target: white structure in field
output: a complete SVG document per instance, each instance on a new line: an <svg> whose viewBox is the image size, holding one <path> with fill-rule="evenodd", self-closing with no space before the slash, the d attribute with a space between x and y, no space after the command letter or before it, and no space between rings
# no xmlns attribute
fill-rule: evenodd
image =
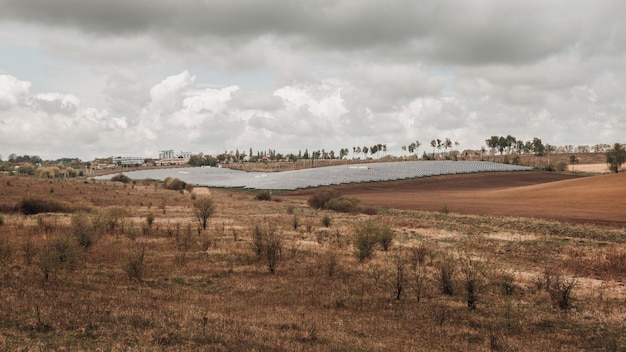
<svg viewBox="0 0 626 352"><path fill-rule="evenodd" d="M184 151L178 152L174 152L174 150L164 150L159 152L159 159L189 159L193 153L189 152L182 152Z"/></svg>

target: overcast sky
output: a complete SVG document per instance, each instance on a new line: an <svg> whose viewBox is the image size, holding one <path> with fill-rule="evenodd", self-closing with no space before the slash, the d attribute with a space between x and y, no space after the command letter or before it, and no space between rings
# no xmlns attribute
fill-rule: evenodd
<svg viewBox="0 0 626 352"><path fill-rule="evenodd" d="M84 160L115 155L157 157L159 150L169 149L216 154L225 150L274 149L282 153L318 149L335 150L382 143L399 156L400 147L418 139L425 146L434 138L449 138L460 143L459 149L480 148L490 135L510 135L526 140L536 136L553 145L626 142L626 1L472 0L214 0L210 1L172 0L0 0L0 153L5 161L9 153L39 155L45 159L76 156Z"/></svg>

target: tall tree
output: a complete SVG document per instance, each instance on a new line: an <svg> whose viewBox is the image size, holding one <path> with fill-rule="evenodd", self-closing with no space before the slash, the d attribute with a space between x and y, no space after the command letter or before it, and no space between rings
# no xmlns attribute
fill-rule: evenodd
<svg viewBox="0 0 626 352"><path fill-rule="evenodd" d="M626 161L626 150L625 146L619 143L615 143L612 149L606 152L606 160L609 165L611 172L618 173L620 168Z"/></svg>

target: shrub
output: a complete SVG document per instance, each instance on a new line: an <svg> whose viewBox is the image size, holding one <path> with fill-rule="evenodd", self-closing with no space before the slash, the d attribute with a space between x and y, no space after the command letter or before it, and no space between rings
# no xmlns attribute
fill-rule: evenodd
<svg viewBox="0 0 626 352"><path fill-rule="evenodd" d="M311 208L318 209L323 209L328 201L333 198L337 198L339 196L339 192L332 190L316 190L311 196L308 200L308 204Z"/></svg>
<svg viewBox="0 0 626 352"><path fill-rule="evenodd" d="M155 216L153 212L149 212L146 217L146 222L149 228L151 229L155 219Z"/></svg>
<svg viewBox="0 0 626 352"><path fill-rule="evenodd" d="M282 257L282 237L273 224L270 223L265 226L255 224L252 233L252 248L258 260L266 259L269 272L273 274L279 261Z"/></svg>
<svg viewBox="0 0 626 352"><path fill-rule="evenodd" d="M4 236L0 235L0 266L4 267L5 266L10 262L12 257L13 253L12 247L6 236Z"/></svg>
<svg viewBox="0 0 626 352"><path fill-rule="evenodd" d="M0 226L3 226L5 221L4 216L0 215Z"/></svg>
<svg viewBox="0 0 626 352"><path fill-rule="evenodd" d="M385 225L380 225L377 238L377 242L380 243L384 251L387 251L390 247L392 243L395 236L393 230L389 227Z"/></svg>
<svg viewBox="0 0 626 352"><path fill-rule="evenodd" d="M272 200L272 196L269 190L262 190L257 192L256 197L255 195L256 200L263 201L268 201Z"/></svg>
<svg viewBox="0 0 626 352"><path fill-rule="evenodd" d="M322 225L325 227L330 227L331 223L332 223L332 219L327 215L325 215L322 219Z"/></svg>
<svg viewBox="0 0 626 352"><path fill-rule="evenodd" d="M86 249L92 246L95 241L95 236L96 228L95 228L87 215L81 213L73 216L71 220L72 229L72 233L78 244L82 247Z"/></svg>
<svg viewBox="0 0 626 352"><path fill-rule="evenodd" d="M145 269L144 265L145 253L145 246L143 245L130 249L126 256L125 264L124 265L124 269L129 279L134 280L141 281Z"/></svg>
<svg viewBox="0 0 626 352"><path fill-rule="evenodd" d="M59 271L73 271L79 264L81 257L81 250L77 242L72 237L64 236L50 240L40 254L39 262L37 263L45 278L48 279L51 274L54 274Z"/></svg>
<svg viewBox="0 0 626 352"><path fill-rule="evenodd" d="M341 196L341 197L332 198L325 202L323 208L326 209L344 213L353 213L359 210L360 203L359 199L346 197Z"/></svg>
<svg viewBox="0 0 626 352"><path fill-rule="evenodd" d="M364 261L368 259L371 259L374 253L374 248L378 240L379 228L371 221L367 221L356 226L356 235L354 241L354 245L356 250L355 254L359 261Z"/></svg>
<svg viewBox="0 0 626 352"><path fill-rule="evenodd" d="M453 257L447 256L441 261L438 268L437 277L443 294L452 296L454 293L454 278L456 267Z"/></svg>
<svg viewBox="0 0 626 352"><path fill-rule="evenodd" d="M71 212L73 207L65 203L50 199L46 199L33 197L24 197L20 202L18 206L19 210L25 215L31 215L43 213L47 213L54 212L58 213Z"/></svg>
<svg viewBox="0 0 626 352"><path fill-rule="evenodd" d="M195 214L203 229L206 229L208 220L215 212L216 207L214 202L212 198L208 196L207 196L196 199L193 204L195 209Z"/></svg>
<svg viewBox="0 0 626 352"><path fill-rule="evenodd" d="M116 175L111 178L111 181L116 182L120 182L125 184L128 183L129 183L133 180L127 176L121 173Z"/></svg>
<svg viewBox="0 0 626 352"><path fill-rule="evenodd" d="M163 181L163 186L165 189L178 191L183 190L184 190L186 186L185 182L177 178L168 177Z"/></svg>

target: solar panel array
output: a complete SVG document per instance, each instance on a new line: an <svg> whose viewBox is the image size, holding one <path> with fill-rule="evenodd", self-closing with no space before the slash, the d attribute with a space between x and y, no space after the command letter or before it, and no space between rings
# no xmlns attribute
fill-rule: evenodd
<svg viewBox="0 0 626 352"><path fill-rule="evenodd" d="M483 161L408 161L402 162L355 164L333 166L289 171L266 173L241 171L224 168L212 168L208 167L146 170L128 172L124 174L134 180L149 179L163 180L167 177L176 177L192 185L215 187L278 190L290 190L343 184L369 182L388 181L443 175L491 172L530 171L531 167L512 165ZM100 180L109 180L111 175L95 177Z"/></svg>

